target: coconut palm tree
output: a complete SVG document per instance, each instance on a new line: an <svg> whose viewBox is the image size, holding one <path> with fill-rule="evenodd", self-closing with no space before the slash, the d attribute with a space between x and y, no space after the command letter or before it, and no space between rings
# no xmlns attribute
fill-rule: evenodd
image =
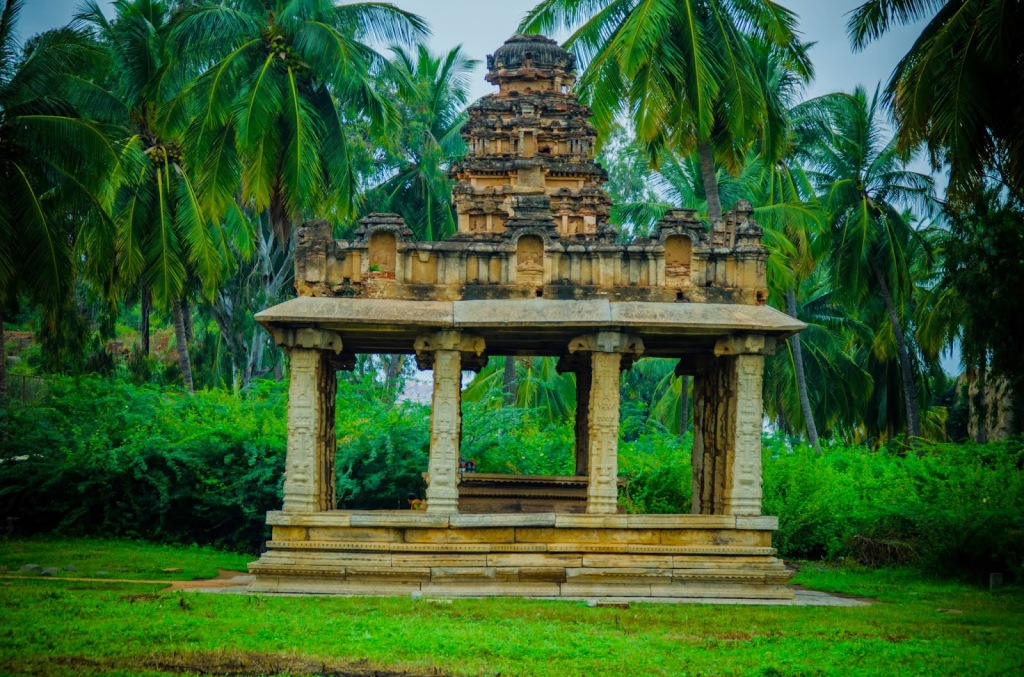
<svg viewBox="0 0 1024 677"><path fill-rule="evenodd" d="M156 305L173 316L180 370L186 389L194 389L189 353L185 297L197 281L211 298L233 265L223 224L238 225L239 219L228 219L229 212L213 213L201 197L205 190L227 189L231 177L218 177L222 185L216 187L196 180L197 161L186 153L188 118L176 99L188 82L184 74L169 57L167 41L171 4L157 0L118 0L114 2L115 18L109 21L95 0L88 0L76 17L76 24L92 31L108 50L112 67L92 92L91 113L121 127L125 143L117 166L119 177L113 213L117 236L112 240L93 236L84 243L91 277L110 289L136 289L141 281L145 292L150 292ZM234 236L248 238L244 228L234 228Z"/></svg>
<svg viewBox="0 0 1024 677"><path fill-rule="evenodd" d="M90 71L102 56L102 52L84 33L67 28L45 33L23 46L17 35L18 16L24 4L21 0L6 0L0 10L0 196L0 318L0 400L6 397L6 354L3 336L3 314L23 296L45 308L45 318L53 328L71 296L76 270L72 249L78 236L78 225L90 212L103 212L102 194L105 180L119 153L101 125L84 118L71 100L68 73Z"/></svg>
<svg viewBox="0 0 1024 677"><path fill-rule="evenodd" d="M557 358L537 356L515 360L518 373L516 406L538 410L546 421L557 422L566 420L576 407L576 383L574 374L557 372ZM502 406L505 360L492 359L476 376L463 392L463 400L467 402L486 401L495 407Z"/></svg>
<svg viewBox="0 0 1024 677"><path fill-rule="evenodd" d="M816 143L801 146L799 152L809 168L809 174L822 195L822 202L831 218L830 249L830 269L834 276L833 288L857 307L874 297L882 301L896 343L909 433L912 440L920 435L920 417L914 365L905 329L906 321L904 299L909 298L911 286L908 248L917 235L902 212L903 207L915 207L926 212L931 206L933 183L931 177L907 170L893 138L886 142L878 93L869 98L864 89L859 87L851 94L839 93L822 96L802 104L797 110L817 139Z"/></svg>
<svg viewBox="0 0 1024 677"><path fill-rule="evenodd" d="M1024 5L1018 0L868 0L852 14L847 27L854 49L861 49L894 26L931 18L916 41L894 70L884 95L896 118L901 151L926 144L934 166L949 164L951 197L970 200L980 185L993 179L1008 187L1020 202L1024 202L1024 98L1005 94L1024 91L1024 48L1019 31L1024 22Z"/></svg>
<svg viewBox="0 0 1024 677"><path fill-rule="evenodd" d="M631 118L637 139L646 147L653 162L664 156L666 148L681 155L697 151L711 223L721 220L722 206L716 181L716 161L732 171L739 168L751 143L772 120L767 99L775 94L765 88L756 71L753 41L781 54L802 78L809 79L812 71L809 59L797 38L795 14L770 0L755 0L743 3L707 0L543 0L525 16L520 28L528 32L548 32L559 29L575 30L565 45L579 55L586 67L579 84L582 98L594 108L595 122L602 133L611 128L617 115L625 109Z"/></svg>
<svg viewBox="0 0 1024 677"><path fill-rule="evenodd" d="M421 18L385 3L370 2L337 5L331 0L232 0L200 4L182 11L172 27L172 43L186 63L207 69L187 92L195 117L191 132L201 158L199 181L213 188L206 193L207 208L213 213L223 213L237 200L236 190L217 178L241 172L241 205L255 212L266 212L273 231L282 243L289 241L293 222L312 212L339 220L355 214L358 179L350 159L351 138L347 132L353 119L367 119L378 128L398 121L397 109L374 80L388 74L400 79L390 61L367 45L369 41L408 44L429 34Z"/></svg>
<svg viewBox="0 0 1024 677"><path fill-rule="evenodd" d="M454 233L456 226L451 204L452 182L447 173L452 161L465 154L466 145L460 134L470 90L469 78L479 61L467 57L460 45L439 56L432 55L424 44L411 52L399 47L392 48L397 79L387 85L395 92L403 123L395 138L385 137L382 145L389 149L388 177L367 194L367 210L400 213L419 240L441 239Z"/></svg>

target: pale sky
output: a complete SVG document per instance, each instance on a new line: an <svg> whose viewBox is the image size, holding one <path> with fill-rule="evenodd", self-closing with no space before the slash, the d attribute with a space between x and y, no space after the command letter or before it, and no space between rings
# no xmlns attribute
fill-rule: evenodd
<svg viewBox="0 0 1024 677"><path fill-rule="evenodd" d="M782 0L782 4L798 13L804 40L816 43L811 53L817 72L816 81L808 88L807 96L815 96L838 90L850 91L856 84L863 84L871 91L878 82L887 80L900 57L908 50L924 23L897 28L859 54L852 54L844 28L848 13L860 4L861 0ZM473 99L493 90L483 79L483 60L512 34L526 11L536 4L536 0L394 0L395 5L423 16L432 28L431 50L439 53L461 43L469 55L481 61L474 83ZM70 20L80 0L27 0L19 31L23 39L41 31L62 25Z"/></svg>

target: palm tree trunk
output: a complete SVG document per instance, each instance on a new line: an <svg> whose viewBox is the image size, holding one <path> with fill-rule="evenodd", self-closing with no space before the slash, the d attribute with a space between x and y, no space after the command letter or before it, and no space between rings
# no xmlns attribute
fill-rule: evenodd
<svg viewBox="0 0 1024 677"><path fill-rule="evenodd" d="M141 348L143 355L150 356L150 318L152 302L151 294L147 286L144 283L141 287L140 316L140 323L139 328Z"/></svg>
<svg viewBox="0 0 1024 677"><path fill-rule="evenodd" d="M512 406L516 401L516 379L515 356L509 355L505 360L503 378L503 385L504 401L507 406Z"/></svg>
<svg viewBox="0 0 1024 677"><path fill-rule="evenodd" d="M686 436L687 429L689 424L689 412L690 406L688 394L689 388L689 375L680 375L680 437Z"/></svg>
<svg viewBox="0 0 1024 677"><path fill-rule="evenodd" d="M707 202L709 223L712 227L722 220L722 208L716 174L713 151L709 140L698 141L698 151Z"/></svg>
<svg viewBox="0 0 1024 677"><path fill-rule="evenodd" d="M173 316L177 346L179 366L185 386L189 393L194 393L194 385L190 359L188 349L184 317L183 303L180 298L173 303Z"/></svg>
<svg viewBox="0 0 1024 677"><path fill-rule="evenodd" d="M802 354L802 348L799 334L794 334L789 340L792 349L799 396L808 438L816 453L821 454L821 449L817 431L810 403ZM798 319L797 314L796 295L794 287L787 290L786 300L787 312L793 319Z"/></svg>
<svg viewBox="0 0 1024 677"><path fill-rule="evenodd" d="M286 201L282 190L279 183L273 192L268 210L271 229L281 246L286 247L291 237L290 220Z"/></svg>
<svg viewBox="0 0 1024 677"><path fill-rule="evenodd" d="M980 444L987 444L987 438L988 409L986 400L987 382L987 356L983 355L979 364L977 379L977 394L974 401L975 406L977 432L975 441ZM973 407L968 407L969 413Z"/></svg>
<svg viewBox="0 0 1024 677"><path fill-rule="evenodd" d="M399 381L404 365L406 356L403 354L390 355L387 365L385 389L386 397L391 397L394 390L394 397L397 398L401 393L397 392Z"/></svg>
<svg viewBox="0 0 1024 677"><path fill-rule="evenodd" d="M872 264L872 268L884 299L896 340L903 383L911 447L915 446L915 441L919 436L920 432L916 385L913 377L908 346L890 291L881 270L876 264Z"/></svg>
<svg viewBox="0 0 1024 677"><path fill-rule="evenodd" d="M4 319L2 306L0 309L0 408L6 405L8 394L7 369L7 362L6 343L3 324Z"/></svg>
<svg viewBox="0 0 1024 677"><path fill-rule="evenodd" d="M194 339L194 328L192 314L184 298L182 298L180 302L182 306L182 315L184 326L186 339L190 344Z"/></svg>

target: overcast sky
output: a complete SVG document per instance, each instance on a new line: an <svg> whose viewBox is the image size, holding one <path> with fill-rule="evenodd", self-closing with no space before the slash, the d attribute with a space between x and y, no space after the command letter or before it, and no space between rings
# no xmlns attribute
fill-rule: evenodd
<svg viewBox="0 0 1024 677"><path fill-rule="evenodd" d="M901 56L906 53L923 24L896 29L861 53L853 55L845 34L846 15L862 0L782 0L782 4L799 14L799 26L805 40L816 43L811 53L818 75L806 94L812 96L839 90L848 91L859 83L872 90L878 82L886 80ZM419 14L427 20L433 32L430 48L437 53L461 43L469 55L481 61L511 35L525 12L535 4L537 0L394 0L397 6ZM19 31L24 39L38 32L62 25L71 19L79 0L27 0ZM493 89L483 80L482 64L474 81L473 99Z"/></svg>

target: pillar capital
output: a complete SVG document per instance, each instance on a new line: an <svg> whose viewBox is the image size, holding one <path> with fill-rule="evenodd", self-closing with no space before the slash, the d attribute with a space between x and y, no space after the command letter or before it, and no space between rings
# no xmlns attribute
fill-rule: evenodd
<svg viewBox="0 0 1024 677"><path fill-rule="evenodd" d="M644 350L644 346L640 337L620 332L608 331L602 331L593 334L589 334L577 337L570 341L568 349L570 354L581 352L617 353L625 355L640 356Z"/></svg>
<svg viewBox="0 0 1024 677"><path fill-rule="evenodd" d="M486 347L485 340L481 337L455 330L447 330L421 335L414 341L414 348L418 364L421 369L433 369L435 352L442 351L459 352L462 356L463 366L468 369L478 370L487 363L484 353Z"/></svg>
<svg viewBox="0 0 1024 677"><path fill-rule="evenodd" d="M756 334L752 335L731 336L719 339L715 344L714 353L716 357L743 355L769 355L774 353L776 342L774 338Z"/></svg>
<svg viewBox="0 0 1024 677"><path fill-rule="evenodd" d="M334 331L313 327L296 328L292 327L269 327L268 330L276 345L288 350L295 348L326 350L332 351L337 355L341 355L343 348L343 343L341 335Z"/></svg>

